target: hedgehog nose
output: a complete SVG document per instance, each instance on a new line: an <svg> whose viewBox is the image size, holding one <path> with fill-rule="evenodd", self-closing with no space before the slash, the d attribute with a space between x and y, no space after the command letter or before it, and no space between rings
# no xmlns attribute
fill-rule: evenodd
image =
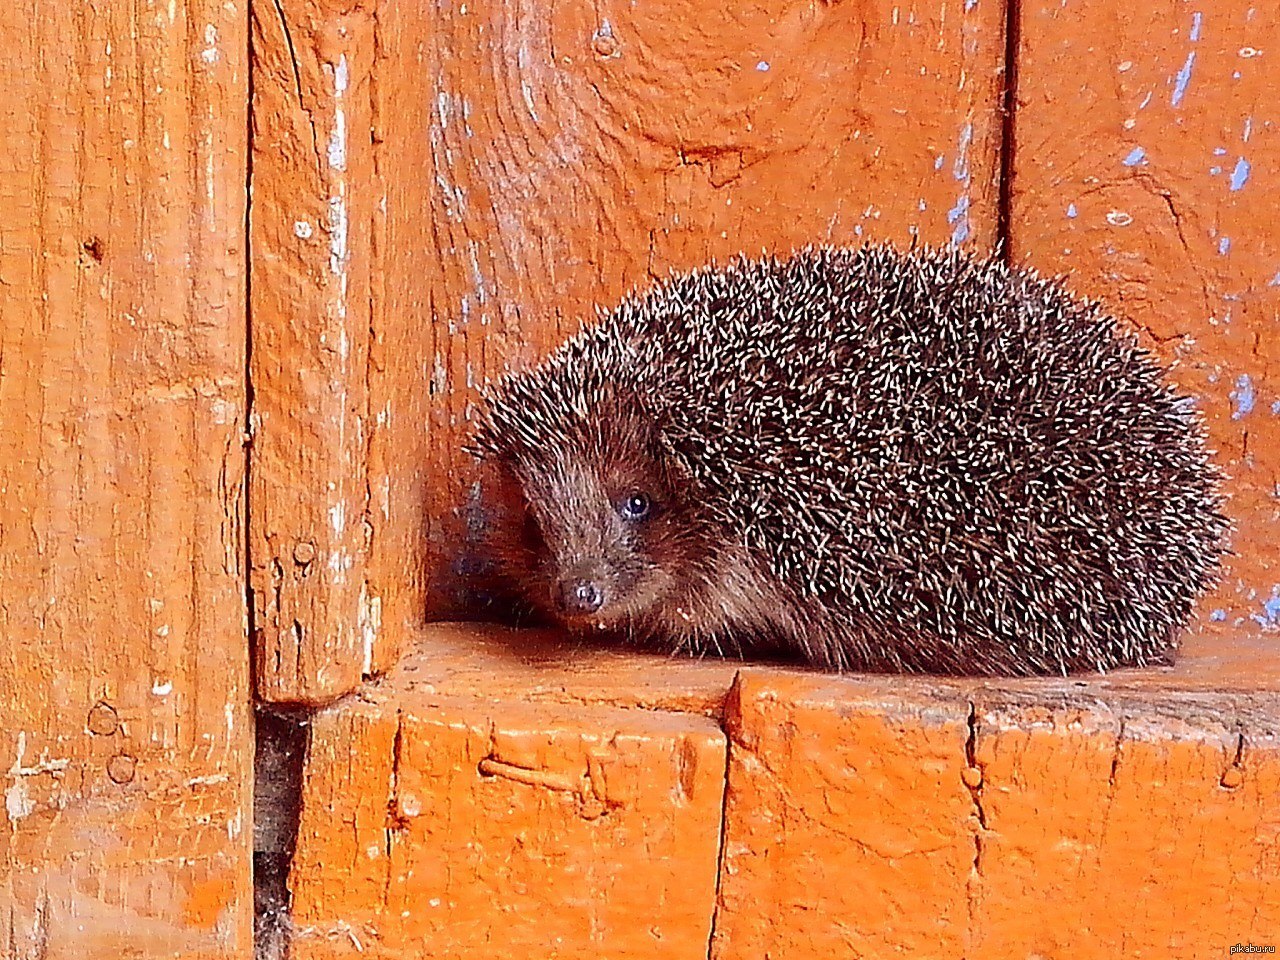
<svg viewBox="0 0 1280 960"><path fill-rule="evenodd" d="M603 605L603 593L599 586L591 580L580 579L565 580L561 585L561 604L566 612L572 614L588 614L596 612Z"/></svg>

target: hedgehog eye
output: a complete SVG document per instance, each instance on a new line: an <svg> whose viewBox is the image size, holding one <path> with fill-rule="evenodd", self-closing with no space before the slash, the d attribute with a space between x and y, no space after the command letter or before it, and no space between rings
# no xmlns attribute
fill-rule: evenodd
<svg viewBox="0 0 1280 960"><path fill-rule="evenodd" d="M623 519L631 522L643 520L651 513L652 503L648 495L638 490L627 495L618 506L618 512Z"/></svg>

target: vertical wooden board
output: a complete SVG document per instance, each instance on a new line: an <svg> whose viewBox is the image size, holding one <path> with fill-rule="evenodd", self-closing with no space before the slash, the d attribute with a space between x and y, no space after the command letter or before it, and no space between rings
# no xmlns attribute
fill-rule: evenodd
<svg viewBox="0 0 1280 960"><path fill-rule="evenodd" d="M1056 0L1023 0L1021 8L1011 233L1014 258L1049 272L1070 272L1072 285L1135 323L1185 391L1199 398L1219 460L1229 475L1230 512L1235 519L1234 550L1222 588L1201 607L1201 624L1227 634L1280 628L1280 572L1275 545L1280 538L1280 340L1273 331L1280 300L1280 223L1268 210L1280 183L1280 113L1273 93L1280 80L1280 22L1271 6L1247 0L1202 4L1173 0L1134 4L1063 4Z"/></svg>
<svg viewBox="0 0 1280 960"><path fill-rule="evenodd" d="M247 10L238 0L155 4L52 4L18 0L0 23L0 115L6 135L0 155L0 635L0 777L5 800L0 839L0 955L7 958L246 957L251 953L250 774L252 748L243 559L246 97Z"/></svg>
<svg viewBox="0 0 1280 960"><path fill-rule="evenodd" d="M426 533L427 608L434 618L469 608L465 582L483 515L471 463L461 449L479 387L509 369L532 364L592 316L593 303L612 304L634 286L710 259L823 242L852 243L871 236L988 245L994 240L998 189L999 93L1004 47L1002 5L986 0L820 4L782 0L710 7L694 0L546 4L529 0L472 0L440 6L385 4L379 10L378 128L380 177L387 192L384 273L388 327L423 339L385 354L402 368L385 382L426 392L426 402L397 396L383 455L392 489L408 494ZM404 564L398 547L385 555Z"/></svg>
<svg viewBox="0 0 1280 960"><path fill-rule="evenodd" d="M368 5L297 0L253 3L253 97L251 373L253 400L250 531L258 693L267 700L323 702L351 690L371 668L377 601L369 595L365 568L374 532L368 467L371 337L375 275L373 239L378 193L372 138L374 39L373 15Z"/></svg>
<svg viewBox="0 0 1280 960"><path fill-rule="evenodd" d="M726 960L768 957L884 957L902 954L966 956L970 906L968 888L975 855L976 809L965 782L968 706L964 698L934 699L926 692L888 694L886 684L870 686L847 680L749 670L741 673L727 710L730 753L721 877L713 957Z"/></svg>
<svg viewBox="0 0 1280 960"><path fill-rule="evenodd" d="M984 958L1223 957L1234 943L1274 943L1280 915L1280 745L1275 734L1278 703L1273 696L1262 716L1235 715L1242 698L1219 697L1206 705L1188 697L1170 697L1160 704L1148 702L1114 707L1092 700L1080 706L1030 707L979 699L975 756L982 775L978 795L984 822L976 885L974 951Z"/></svg>
<svg viewBox="0 0 1280 960"><path fill-rule="evenodd" d="M414 696L331 708L315 725L304 785L302 823L293 877L295 934L292 957L509 958L530 956L648 958L705 956L713 911L725 768L725 738L709 719L689 715L595 707Z"/></svg>

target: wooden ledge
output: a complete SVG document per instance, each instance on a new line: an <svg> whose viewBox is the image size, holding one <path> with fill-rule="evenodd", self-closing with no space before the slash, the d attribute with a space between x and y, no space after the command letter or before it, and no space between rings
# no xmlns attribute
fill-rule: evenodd
<svg viewBox="0 0 1280 960"><path fill-rule="evenodd" d="M388 674L314 716L304 779L302 823L293 873L295 956L518 958L554 951L559 958L709 956L717 958L926 955L1010 957L1223 956L1235 942L1272 942L1280 927L1280 710L1276 659L1267 646L1224 648L1210 632L1192 638L1176 668L1085 677L1010 680L828 675L778 667L636 655L569 642L550 633L439 623L423 630L407 658Z"/></svg>
<svg viewBox="0 0 1280 960"><path fill-rule="evenodd" d="M356 696L371 700L424 693L442 695L568 703L587 703L722 715L723 702L738 670L764 671L808 685L847 684L870 696L877 690L945 699L1000 695L1021 702L1104 699L1177 703L1188 698L1212 700L1215 693L1230 694L1232 703L1242 704L1280 691L1280 634L1256 633L1242 638L1238 632L1212 623L1186 636L1174 666L1041 678L977 678L856 674L836 676L802 668L715 658L699 659L633 652L570 637L554 630L516 629L485 623L430 623L406 644L407 654L389 673L364 686Z"/></svg>

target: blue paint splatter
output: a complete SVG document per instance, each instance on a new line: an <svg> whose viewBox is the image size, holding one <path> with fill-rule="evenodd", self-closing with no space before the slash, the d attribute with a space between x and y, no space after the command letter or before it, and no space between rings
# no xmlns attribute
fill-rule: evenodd
<svg viewBox="0 0 1280 960"><path fill-rule="evenodd" d="M966 0L965 4L965 8L966 12L970 11L976 7L978 3L978 0Z"/></svg>
<svg viewBox="0 0 1280 960"><path fill-rule="evenodd" d="M967 152L972 139L973 128L971 123L966 123L961 130L958 146L958 154L953 167L953 177L957 180L968 180L970 173L967 156Z"/></svg>
<svg viewBox="0 0 1280 960"><path fill-rule="evenodd" d="M1072 203L1068 205L1066 212L1066 216L1073 219L1079 216L1076 204ZM1279 273L1277 277L1280 277Z"/></svg>
<svg viewBox="0 0 1280 960"><path fill-rule="evenodd" d="M1270 598L1262 603L1263 615L1252 614L1250 618L1263 627L1274 626L1280 623L1280 584L1273 585Z"/></svg>
<svg viewBox="0 0 1280 960"><path fill-rule="evenodd" d="M1216 147L1213 152L1215 156L1220 156L1224 155L1228 152L1225 147Z"/></svg>
<svg viewBox="0 0 1280 960"><path fill-rule="evenodd" d="M1144 148L1136 145L1121 162L1129 168L1146 162L1146 154Z"/></svg>
<svg viewBox="0 0 1280 960"><path fill-rule="evenodd" d="M959 245L968 239L970 231L968 216L970 203L968 195L961 195L954 206L947 214L948 223L953 224L952 243Z"/></svg>
<svg viewBox="0 0 1280 960"><path fill-rule="evenodd" d="M1231 246L1231 240L1227 235L1220 238L1218 245L1218 250L1219 254L1224 256L1229 253Z"/></svg>
<svg viewBox="0 0 1280 960"><path fill-rule="evenodd" d="M1192 17L1193 21L1190 36L1191 42L1196 42L1200 37L1203 17L1201 12L1195 12Z"/></svg>
<svg viewBox="0 0 1280 960"><path fill-rule="evenodd" d="M935 170L940 170L945 162L945 155L939 155L935 160L934 166Z"/></svg>
<svg viewBox="0 0 1280 960"><path fill-rule="evenodd" d="M1268 285L1275 287L1280 286L1280 272L1277 272Z"/></svg>
<svg viewBox="0 0 1280 960"><path fill-rule="evenodd" d="M1232 420L1238 420L1254 410L1255 400L1255 394L1253 384L1248 374L1241 374L1236 380L1236 389L1230 392L1230 396L1236 408L1232 415Z"/></svg>
<svg viewBox="0 0 1280 960"><path fill-rule="evenodd" d="M1250 175L1251 167L1249 163L1245 158L1241 157L1238 160L1232 173L1230 181L1230 189L1232 192L1241 190L1248 180Z"/></svg>
<svg viewBox="0 0 1280 960"><path fill-rule="evenodd" d="M1223 167L1215 165L1209 168L1210 174L1214 176L1219 175L1223 172Z"/></svg>
<svg viewBox="0 0 1280 960"><path fill-rule="evenodd" d="M1226 620L1227 615L1225 609L1219 608L1212 611L1210 615L1210 620L1214 622L1222 622Z"/></svg>
<svg viewBox="0 0 1280 960"><path fill-rule="evenodd" d="M1183 66L1176 75L1171 101L1173 107L1179 107L1189 84L1196 57L1196 52L1191 50Z"/></svg>
<svg viewBox="0 0 1280 960"><path fill-rule="evenodd" d="M756 70L760 72L767 72L770 68L769 62L765 60L760 60L756 66Z"/></svg>
<svg viewBox="0 0 1280 960"><path fill-rule="evenodd" d="M1274 415L1280 415L1280 399L1272 402L1271 409L1271 413Z"/></svg>

